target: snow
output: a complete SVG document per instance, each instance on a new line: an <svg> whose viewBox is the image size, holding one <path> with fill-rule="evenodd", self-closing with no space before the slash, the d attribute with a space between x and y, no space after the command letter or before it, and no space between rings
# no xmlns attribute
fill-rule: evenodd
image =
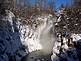
<svg viewBox="0 0 81 61"><path fill-rule="evenodd" d="M16 24L17 22L15 22L16 20L14 14L11 12L10 11L6 10L6 13L7 15L0 18L1 19L1 21L5 21L2 23L2 27L0 26L0 61L9 61L10 58L12 60L12 58L14 58L17 59L17 61L20 61L22 57L25 56L27 54L27 52L26 53L21 43L21 40L20 40L20 33L18 32L17 24ZM19 55L21 55L21 57ZM18 59L19 56L19 59ZM3 25L3 24L5 24ZM13 57L11 58L11 57ZM15 57L14 57L15 56Z"/></svg>
<svg viewBox="0 0 81 61"><path fill-rule="evenodd" d="M21 32L21 39L24 43L22 43L23 45L28 46L28 50L29 50L29 52L32 52L32 51L43 50L43 51L45 50L45 52L49 50L45 50L45 48L47 48L46 46L48 46L49 45L49 48L51 47L51 49L53 44L52 42L53 42L53 40L52 41L49 39L50 37L49 36L51 36L51 34L49 33L51 28L52 28L53 24L52 20L50 20L52 16L52 15L49 14L49 15L44 15L44 16L41 16L39 15L34 18L34 19L30 19L34 21L36 20L36 24L32 24L33 25L33 27L29 28L29 26L27 25L26 26L25 25L22 27L21 25L20 28L24 28L19 31ZM34 26L34 25L37 25L37 27ZM24 40L23 40L23 37L24 37ZM45 40L48 40L48 41L45 41ZM40 22L40 24L38 24ZM46 42L48 42L47 44ZM23 34L25 34L23 35ZM42 36L44 36L42 37ZM34 29L33 29L34 28ZM49 40L50 40L50 41ZM44 41L44 42L43 41ZM44 50L43 50L44 49Z"/></svg>
<svg viewBox="0 0 81 61"><path fill-rule="evenodd" d="M72 34L71 36L73 39L73 41L77 41L81 39L81 34Z"/></svg>
<svg viewBox="0 0 81 61"><path fill-rule="evenodd" d="M69 30L63 31L64 33L65 31L65 36L61 35L62 33L61 31L57 33L58 29L56 32L56 41L54 43L53 51L53 55L51 56L51 60L54 61L80 61L81 59L80 60L81 54L80 56L81 52L81 34L77 34L69 32L67 31ZM58 26L60 22L61 20L61 14L65 15L64 16L64 19L66 17L65 21L66 19L68 22L69 18L68 16L67 18L67 15L63 13L63 10L61 10L58 12L57 23L56 21L54 25L57 26ZM64 26L65 29L67 29L67 26ZM79 24L76 23L75 25L77 26ZM71 43L67 42L70 40ZM71 24L66 24L69 25ZM72 18L71 17L71 19L72 19ZM58 27L58 28L59 28L60 27ZM69 44L71 45L68 45Z"/></svg>
<svg viewBox="0 0 81 61"><path fill-rule="evenodd" d="M60 22L61 20L61 15L57 20L57 22Z"/></svg>
<svg viewBox="0 0 81 61"><path fill-rule="evenodd" d="M30 59L31 55L32 56L38 60L36 61L44 61L44 58L41 58L41 60L39 58L39 56L49 54L53 51L53 55L51 57L52 61L60 61L60 59L67 58L68 61L79 61L77 56L76 53L77 53L76 49L77 51L77 48L72 48L68 47L67 43L68 41L69 40L65 37L62 37L63 41L63 45L61 45L61 34L59 33L57 33L58 37L55 36L53 32L54 32L54 27L54 23L53 23L56 18L54 19L52 15L51 14L45 15L38 15L33 18L33 15L30 20L32 21L31 24L23 24L22 21L28 22L25 20L23 20L19 18L16 18L14 14L10 11L7 10L6 13L7 11L7 16L5 16L1 17L1 20L4 21L5 25L4 24L1 28L0 26L0 50L1 48L0 53L0 61L9 61L10 57L11 58L13 59L15 55L15 57L16 61L20 61L22 58L23 57L27 55L29 53L30 53L28 57L28 60L34 61L34 59ZM73 38L74 43L76 40L76 42L80 40L81 38L81 34L71 34L71 38ZM57 22L60 22L61 21L61 17L59 14L59 19L58 17ZM63 52L61 54L60 52L61 48ZM76 58L76 59L73 58L76 56ZM58 23L55 24L56 25L58 25ZM68 52L69 50L69 54ZM70 57L69 55L70 53Z"/></svg>

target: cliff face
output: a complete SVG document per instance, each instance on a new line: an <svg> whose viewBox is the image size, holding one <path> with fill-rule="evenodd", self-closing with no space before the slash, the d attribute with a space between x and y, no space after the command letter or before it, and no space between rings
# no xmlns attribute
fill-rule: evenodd
<svg viewBox="0 0 81 61"><path fill-rule="evenodd" d="M53 15L48 14L36 15L34 17L34 15L28 20L21 19L16 17L15 16L11 11L6 10L6 15L1 15L0 18L0 61L40 61L38 60L43 61L64 61L62 60L67 61L81 61L80 56L81 58L80 52L81 54L81 34L77 34L68 32L66 30L62 33L60 32L64 29L61 30L59 29L58 31L56 27L58 27L59 23L61 23L61 18L60 14L58 18L51 16ZM51 54L51 53L53 53L52 57ZM63 28L65 29L66 27ZM57 23L56 21L57 19Z"/></svg>
<svg viewBox="0 0 81 61"><path fill-rule="evenodd" d="M5 16L1 15L3 16L0 16L0 61L14 61L12 60L17 61L15 60L20 61L21 58L25 55L26 55L26 52L21 42L19 28L18 30L17 20L12 12L8 11L6 11L6 15Z"/></svg>
<svg viewBox="0 0 81 61"><path fill-rule="evenodd" d="M25 60L31 61L35 61L39 59L44 59L44 57L46 61L49 59L51 60L49 55L49 58L45 58L45 55L48 55L52 53L52 50L55 38L54 39L53 28L53 16L49 14L45 14L47 15L40 15L34 16L31 18L32 22L31 20L31 25L29 24L30 25L25 25L21 28L26 29L24 30L25 31L21 30L21 34L25 34L23 35L22 35L21 39L23 39L23 45L28 46L28 49L30 53L28 56L29 57L25 57L28 58ZM24 40L23 38L24 36ZM34 58L31 58L32 57Z"/></svg>
<svg viewBox="0 0 81 61"><path fill-rule="evenodd" d="M81 29L80 25L78 27L78 24L80 24L80 22L81 19L80 19L76 20L79 21L79 22L75 22L77 21L75 20L79 17L75 17L76 15L71 14L74 16L72 18L69 14L69 17L67 12L67 15L66 13L62 13L65 11L62 12L59 12L59 17L58 15L57 22L53 25L55 25L56 41L55 41L53 49L53 55L51 56L52 60L53 61L81 61L81 57L80 59L81 55L81 38L80 27ZM72 21L71 19L74 17L74 19ZM74 26L75 25L77 26Z"/></svg>
<svg viewBox="0 0 81 61"><path fill-rule="evenodd" d="M46 55L51 53L52 52L53 44L53 43L55 39L54 40L53 29L53 19L52 15L49 14L43 15L32 16L30 20L28 20L28 21L17 18L15 16L13 13L7 10L6 11L6 15L4 16L5 15L0 16L0 60L3 61L14 61L12 60L16 61L20 61L22 57L28 54L29 52L30 54L27 60L31 61L30 60L30 58L31 56L36 57L38 54L38 56L41 55ZM35 53L32 52L36 52L36 56ZM33 59L32 59L33 61L35 60Z"/></svg>
<svg viewBox="0 0 81 61"><path fill-rule="evenodd" d="M22 36L23 38L25 34L25 38L23 42L24 42L24 45L27 45L29 50L29 52L35 51L38 50L42 50L45 52L44 53L48 51L50 52L47 53L50 53L51 51L48 50L51 50L53 45L53 39L52 41L53 36L52 31L53 31L52 26L53 28L53 23L51 19L52 19L52 16L50 15L44 15L40 16L33 17L35 18L30 20L32 20L32 22L31 26L29 25L28 27L27 25L23 26L23 27L25 31L24 31L24 35ZM23 30L21 30L21 35L23 31ZM21 39L22 39L22 38L21 37ZM47 49L47 47L48 47L48 48ZM46 51L44 51L44 50L45 50Z"/></svg>

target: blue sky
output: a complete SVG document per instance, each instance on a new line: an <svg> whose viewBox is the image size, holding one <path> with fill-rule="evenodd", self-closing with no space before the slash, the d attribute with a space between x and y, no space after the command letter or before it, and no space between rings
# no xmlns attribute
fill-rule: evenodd
<svg viewBox="0 0 81 61"><path fill-rule="evenodd" d="M62 4L66 5L70 5L71 4L71 0L55 0L55 4L56 8L59 8Z"/></svg>
<svg viewBox="0 0 81 61"><path fill-rule="evenodd" d="M57 10L61 5L62 4L66 5L67 3L67 5L71 4L71 1L73 0L46 0L46 2L50 3L50 1L55 1L55 4L54 4L56 7ZM31 4L34 4L35 2L35 0L29 0Z"/></svg>
<svg viewBox="0 0 81 61"><path fill-rule="evenodd" d="M61 4L67 5L66 4L71 4L71 0L54 0L55 1L55 5L57 9L61 6ZM32 3L35 2L35 0L30 0ZM49 3L51 0L47 0L48 2ZM53 1L53 0L52 0Z"/></svg>

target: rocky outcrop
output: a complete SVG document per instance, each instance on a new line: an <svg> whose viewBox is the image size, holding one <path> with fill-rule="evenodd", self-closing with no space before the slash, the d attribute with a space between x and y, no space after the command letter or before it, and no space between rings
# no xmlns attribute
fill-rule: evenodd
<svg viewBox="0 0 81 61"><path fill-rule="evenodd" d="M71 16L67 16L69 15L65 13L68 11L64 10L61 10L63 11L58 14L60 15L56 17L59 17L57 18L57 22L53 25L55 25L55 31L56 35L55 33L56 37L55 35L56 39L56 40L54 44L53 51L53 55L51 57L52 61L81 61L80 56L81 58L80 52L81 54L81 44L80 46L81 42L81 34L79 29L78 31L78 26L80 29L81 27L76 24L79 24L81 22L75 22L76 20L76 18L79 18L77 17L76 16L74 20L70 20L72 19ZM77 20L79 21L81 20L79 19ZM77 28L77 31L74 30L76 30ZM70 22L71 21L73 22ZM74 26L75 25L77 26Z"/></svg>

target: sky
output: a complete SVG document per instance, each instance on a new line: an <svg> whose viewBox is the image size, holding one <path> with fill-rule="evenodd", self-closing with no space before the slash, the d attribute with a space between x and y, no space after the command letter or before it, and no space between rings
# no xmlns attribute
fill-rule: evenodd
<svg viewBox="0 0 81 61"><path fill-rule="evenodd" d="M70 5L71 4L71 0L55 0L55 5L57 10L62 4L65 5Z"/></svg>
<svg viewBox="0 0 81 61"><path fill-rule="evenodd" d="M71 0L55 0L55 5L57 10L62 4L64 5L69 4L67 5L71 4ZM35 0L31 0L32 4ZM52 0L47 0L49 4L49 2Z"/></svg>
<svg viewBox="0 0 81 61"><path fill-rule="evenodd" d="M50 1L54 1L56 3L54 4L56 8L57 10L62 4L65 5L70 5L72 0L46 0L46 2L50 3ZM28 0L32 3L30 4L34 4L35 2L35 0Z"/></svg>

